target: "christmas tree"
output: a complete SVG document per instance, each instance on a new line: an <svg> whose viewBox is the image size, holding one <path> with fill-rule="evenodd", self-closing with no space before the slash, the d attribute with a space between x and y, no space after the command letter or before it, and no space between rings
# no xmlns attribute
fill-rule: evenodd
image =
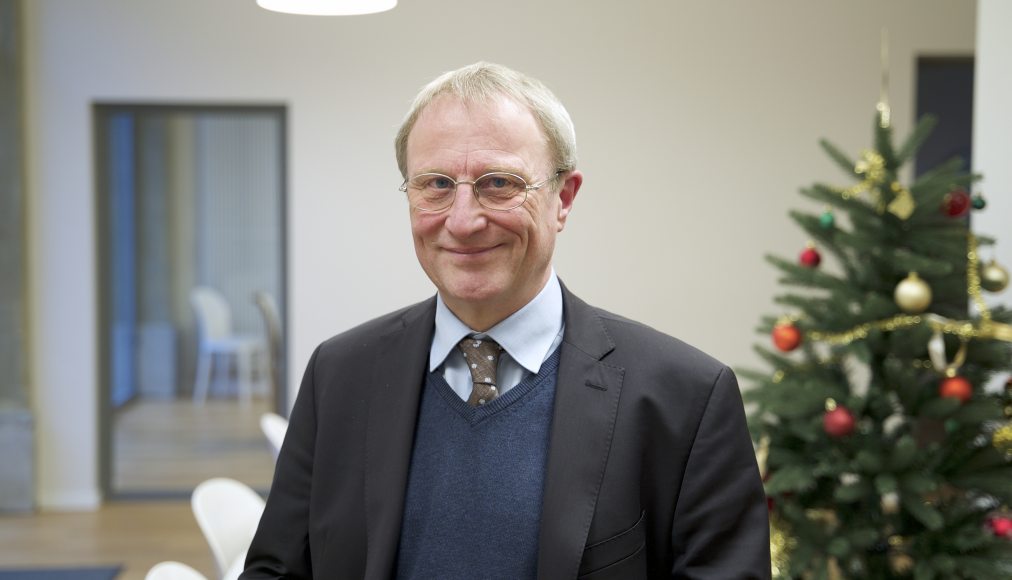
<svg viewBox="0 0 1012 580"><path fill-rule="evenodd" d="M991 580L1012 577L1012 395L1009 388L984 389L986 382L1012 367L1012 312L1003 308L989 309L980 292L1004 290L1009 273L996 262L982 263L980 249L995 242L970 232L967 213L986 209L983 197L967 194L974 179L957 159L929 171L908 186L900 184L900 171L931 131L933 121L926 117L899 148L894 146L887 108L880 103L874 126L874 146L854 160L826 141L821 145L853 181L842 188L818 183L801 191L825 212L791 211L791 217L813 240L796 261L768 256L788 290L776 298L786 315L765 317L759 331L773 339L755 348L772 369L765 372L739 371L755 387L745 394L752 405L750 420L769 499L776 578L954 578Z"/></svg>

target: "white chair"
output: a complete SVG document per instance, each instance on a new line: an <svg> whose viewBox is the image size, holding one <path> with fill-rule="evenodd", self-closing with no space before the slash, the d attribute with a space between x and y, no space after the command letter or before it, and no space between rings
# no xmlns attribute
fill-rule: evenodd
<svg viewBox="0 0 1012 580"><path fill-rule="evenodd" d="M190 302L196 316L198 329L198 352L195 385L193 395L195 402L202 403L206 400L210 386L216 356L222 356L229 360L235 360L237 372L237 390L241 401L247 403L251 400L254 387L253 372L256 362L264 360L266 352L264 341L261 337L236 335L232 331L230 309L226 300L218 291L208 287L195 287L190 293ZM257 375L262 381L266 373L262 370Z"/></svg>
<svg viewBox="0 0 1012 580"><path fill-rule="evenodd" d="M248 548L254 535L264 508L265 502L255 491L245 484L230 478L214 478L200 483L195 489L191 498L191 505L198 524L207 541L215 561L219 577L224 577L237 560Z"/></svg>
<svg viewBox="0 0 1012 580"><path fill-rule="evenodd" d="M249 550L243 550L222 577L222 580L237 580L245 568L245 563L248 551Z"/></svg>
<svg viewBox="0 0 1012 580"><path fill-rule="evenodd" d="M152 567L146 575L144 580L208 580L206 576L186 564L174 561L165 561L159 563Z"/></svg>
<svg viewBox="0 0 1012 580"><path fill-rule="evenodd" d="M288 427L288 420L278 414L271 412L266 412L261 415L260 420L260 426L262 430L269 442L275 459L276 460L280 450Z"/></svg>

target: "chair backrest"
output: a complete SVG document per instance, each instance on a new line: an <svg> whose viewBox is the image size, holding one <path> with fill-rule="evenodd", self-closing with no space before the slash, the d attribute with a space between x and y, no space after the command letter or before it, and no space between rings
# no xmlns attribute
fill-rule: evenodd
<svg viewBox="0 0 1012 580"><path fill-rule="evenodd" d="M212 288L204 286L197 286L190 291L190 302L196 316L201 339L213 339L225 337L231 335L231 314L229 305L222 294L218 291Z"/></svg>
<svg viewBox="0 0 1012 580"><path fill-rule="evenodd" d="M269 342L272 346L276 344L280 345L282 334L280 315L276 300L271 294L265 291L256 291L253 295L253 300L263 316L267 330Z"/></svg>
<svg viewBox="0 0 1012 580"><path fill-rule="evenodd" d="M244 550L235 560L230 567L224 574L221 580L237 580L245 568L245 562L248 554L248 550Z"/></svg>
<svg viewBox="0 0 1012 580"><path fill-rule="evenodd" d="M261 415L260 424L262 430L269 442L276 460L282 445L288 426L288 420L278 414L271 412L266 412Z"/></svg>
<svg viewBox="0 0 1012 580"><path fill-rule="evenodd" d="M208 580L202 573L185 564L174 561L165 561L159 563L152 567L146 575L144 580Z"/></svg>
<svg viewBox="0 0 1012 580"><path fill-rule="evenodd" d="M269 376L270 380L272 398L275 402L281 379L283 355L283 331L278 307L273 295L265 291L256 291L253 295L253 301L260 312L263 319L267 334Z"/></svg>
<svg viewBox="0 0 1012 580"><path fill-rule="evenodd" d="M221 577L235 561L238 556L248 548L254 535L264 508L265 502L253 489L241 482L228 478L214 478L200 483L195 489L191 498L191 505L198 524L208 543L218 569L218 576Z"/></svg>

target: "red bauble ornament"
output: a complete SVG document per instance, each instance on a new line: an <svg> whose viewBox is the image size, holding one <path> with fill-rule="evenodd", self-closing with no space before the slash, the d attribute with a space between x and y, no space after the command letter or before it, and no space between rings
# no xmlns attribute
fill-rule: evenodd
<svg viewBox="0 0 1012 580"><path fill-rule="evenodd" d="M993 534L998 537L1008 537L1012 538L1012 518L1001 516L990 518L989 525Z"/></svg>
<svg viewBox="0 0 1012 580"><path fill-rule="evenodd" d="M842 406L837 406L825 412L823 419L823 424L825 432L832 437L844 437L852 434L855 429L856 421L853 415L849 410Z"/></svg>
<svg viewBox="0 0 1012 580"><path fill-rule="evenodd" d="M964 377L957 375L945 378L941 381L939 389L940 396L959 399L963 404L971 399L973 394L973 387L969 380Z"/></svg>
<svg viewBox="0 0 1012 580"><path fill-rule="evenodd" d="M821 262L821 256L814 246L810 245L799 254L799 261L802 266L813 268L818 267Z"/></svg>
<svg viewBox="0 0 1012 580"><path fill-rule="evenodd" d="M802 335L800 330L793 324L788 322L778 324L773 328L772 337L775 346L780 350L784 352L790 352L799 346L802 341Z"/></svg>
<svg viewBox="0 0 1012 580"><path fill-rule="evenodd" d="M942 207L943 212L950 217L960 217L966 214L971 206L972 201L970 196L965 190L956 190L949 193L943 198Z"/></svg>

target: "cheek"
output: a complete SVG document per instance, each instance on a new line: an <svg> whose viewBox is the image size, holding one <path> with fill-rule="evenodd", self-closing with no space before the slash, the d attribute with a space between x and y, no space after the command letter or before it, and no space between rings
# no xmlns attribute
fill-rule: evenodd
<svg viewBox="0 0 1012 580"><path fill-rule="evenodd" d="M429 239L438 232L439 226L438 216L433 215L419 214L416 213L411 216L411 231L416 243Z"/></svg>

